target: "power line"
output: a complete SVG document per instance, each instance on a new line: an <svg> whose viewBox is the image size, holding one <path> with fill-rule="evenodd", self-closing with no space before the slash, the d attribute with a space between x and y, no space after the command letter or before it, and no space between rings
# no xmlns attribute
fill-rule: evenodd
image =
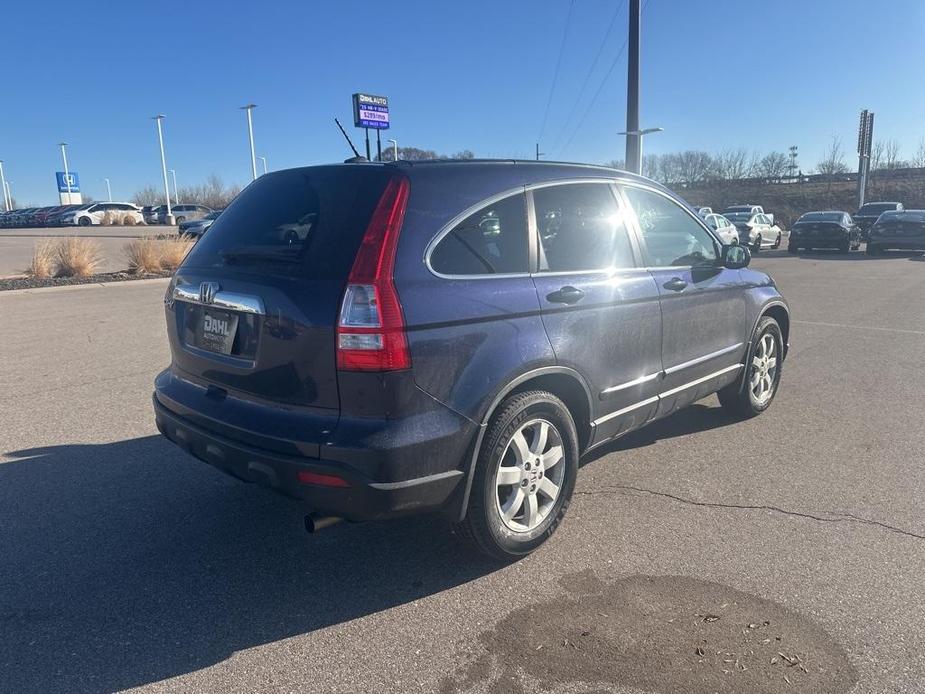
<svg viewBox="0 0 925 694"><path fill-rule="evenodd" d="M622 0L614 13L598 49L590 68L587 72L577 96L566 119L555 140L555 143L552 149L557 150L569 126L593 74L622 9L624 7L626 0Z"/></svg>
<svg viewBox="0 0 925 694"><path fill-rule="evenodd" d="M628 41L628 37L624 41L617 55L614 59L599 86L595 94L572 133L562 150L566 150L576 135L580 131L581 127L593 108L603 89L626 49ZM647 8L650 0L646 0L643 6L643 12Z"/></svg>
<svg viewBox="0 0 925 694"><path fill-rule="evenodd" d="M549 112L559 73L567 36L573 13L574 4L574 0L571 0L556 63L553 79L548 97L540 131L537 141L541 141L544 134Z"/></svg>

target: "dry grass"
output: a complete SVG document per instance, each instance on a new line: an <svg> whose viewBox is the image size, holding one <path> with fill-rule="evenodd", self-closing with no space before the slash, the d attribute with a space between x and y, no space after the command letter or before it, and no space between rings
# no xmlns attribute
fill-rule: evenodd
<svg viewBox="0 0 925 694"><path fill-rule="evenodd" d="M55 272L55 259L56 257L55 244L53 240L44 240L36 243L34 249L30 266L24 271L26 275L38 279L45 279L51 277Z"/></svg>
<svg viewBox="0 0 925 694"><path fill-rule="evenodd" d="M99 244L91 239L75 237L61 239L54 245L55 277L86 277L95 274L101 262L101 248Z"/></svg>
<svg viewBox="0 0 925 694"><path fill-rule="evenodd" d="M175 236L165 239L146 237L136 239L126 245L124 249L131 271L138 274L152 273L175 270L183 260L193 244L189 239Z"/></svg>
<svg viewBox="0 0 925 694"><path fill-rule="evenodd" d="M194 244L194 241L188 237L175 236L168 240L160 241L162 251L161 260L161 269L173 271L180 265Z"/></svg>

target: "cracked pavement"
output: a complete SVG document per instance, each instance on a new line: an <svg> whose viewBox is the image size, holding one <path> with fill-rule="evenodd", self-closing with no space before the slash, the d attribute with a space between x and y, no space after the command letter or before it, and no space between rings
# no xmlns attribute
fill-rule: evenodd
<svg viewBox="0 0 925 694"><path fill-rule="evenodd" d="M824 671L825 657L846 657L855 685L829 680L833 692L920 692L925 681L925 470L925 374L919 366L925 346L925 264L906 254L871 260L862 255L761 253L753 264L771 272L790 302L795 320L780 393L769 413L745 422L730 421L713 398L596 451L584 463L566 521L544 550L502 569L460 550L443 525L427 518L356 526L341 524L310 538L302 531L299 505L230 479L179 452L156 435L150 410L151 380L168 359L160 301L165 281L0 295L0 626L0 692L180 691L265 692L547 691L674 692L690 669L666 660L669 646L692 658L705 626L682 627L697 612L748 604L794 626L781 643L805 654L808 677ZM632 667L608 670L597 660L586 661L601 681L588 683L564 658L551 680L541 667L493 666L500 638L573 639L564 601L603 606L620 598L621 629L602 630L615 648L635 649L652 634L651 653ZM743 691L742 673L710 671L715 691ZM768 680L768 691L809 691L795 675L791 684ZM650 617L679 615L663 641ZM652 583L657 610L647 612L638 592ZM560 621L539 623L529 616L554 613Z"/></svg>

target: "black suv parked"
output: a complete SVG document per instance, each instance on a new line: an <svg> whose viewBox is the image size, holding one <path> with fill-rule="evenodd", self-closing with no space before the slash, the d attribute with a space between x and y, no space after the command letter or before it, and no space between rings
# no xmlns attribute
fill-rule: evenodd
<svg viewBox="0 0 925 694"><path fill-rule="evenodd" d="M749 269L748 249L724 245L680 199L649 180L606 168L548 163L472 161L318 166L270 173L257 179L220 216L179 268L164 298L173 363L155 381L154 404L159 431L195 456L243 480L258 482L302 500L315 512L306 523L317 528L341 517L359 521L441 509L482 549L502 559L526 554L543 542L562 519L574 487L580 454L717 391L723 406L744 417L766 410L776 393L788 344L789 316L786 304L769 276Z"/></svg>
<svg viewBox="0 0 925 694"><path fill-rule="evenodd" d="M869 236L869 231L882 213L889 211L901 211L905 208L901 202L869 202L860 207L853 217L854 221L860 230L862 239L867 242Z"/></svg>

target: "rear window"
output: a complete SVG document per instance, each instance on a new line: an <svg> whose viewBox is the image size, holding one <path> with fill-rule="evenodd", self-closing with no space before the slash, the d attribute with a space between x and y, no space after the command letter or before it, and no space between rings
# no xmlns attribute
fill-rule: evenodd
<svg viewBox="0 0 925 694"><path fill-rule="evenodd" d="M206 235L193 248L184 263L185 268L224 268L247 272L280 274L320 278L341 278L348 274L363 234L391 174L381 168L357 165L286 170L263 175L245 189L217 218Z"/></svg>
<svg viewBox="0 0 925 694"><path fill-rule="evenodd" d="M925 211L921 210L909 210L905 211L894 211L883 213L877 222L900 222L898 221L917 223L925 223Z"/></svg>
<svg viewBox="0 0 925 694"><path fill-rule="evenodd" d="M896 211L896 203L877 203L875 204L866 204L859 209L858 214L861 215L869 215L880 214L887 211Z"/></svg>
<svg viewBox="0 0 925 694"><path fill-rule="evenodd" d="M813 213L806 213L800 217L799 222L843 222L843 213L839 212L815 212Z"/></svg>

